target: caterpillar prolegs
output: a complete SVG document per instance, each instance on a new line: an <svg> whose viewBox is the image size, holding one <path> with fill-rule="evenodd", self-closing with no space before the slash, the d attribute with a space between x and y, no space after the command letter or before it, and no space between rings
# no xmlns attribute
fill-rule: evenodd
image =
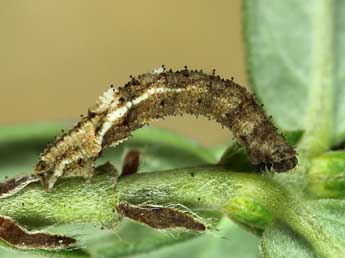
<svg viewBox="0 0 345 258"><path fill-rule="evenodd" d="M147 73L131 78L129 82L122 87L117 88L111 87L100 97L95 105L88 110L88 114L68 132L58 137L55 143L46 147L35 167L35 173L48 189L52 189L57 179L62 176L92 176L94 162L99 156L103 148L117 145L128 138L132 131L146 125L152 120L184 113L205 116L215 120L232 131L238 142L245 147L249 155L252 165L260 169L271 168L278 172L283 172L294 168L297 164L296 151L288 145L282 135L278 134L271 122L262 109L256 102L254 97L243 87L231 80L222 79L214 73L210 74L199 71L186 69L178 71L167 70L163 67L151 73Z"/></svg>

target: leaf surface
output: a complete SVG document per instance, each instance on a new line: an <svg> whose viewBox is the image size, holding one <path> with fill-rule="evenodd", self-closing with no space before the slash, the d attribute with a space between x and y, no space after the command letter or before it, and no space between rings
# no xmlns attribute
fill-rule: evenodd
<svg viewBox="0 0 345 258"><path fill-rule="evenodd" d="M257 237L246 232L227 220L217 227L220 232L210 232L205 234L198 234L173 230L159 231L140 224L125 220L116 232L95 227L91 225L57 225L47 228L50 233L63 233L73 236L79 240L83 249L57 252L37 251L27 251L11 249L5 246L0 249L0 256L8 258L21 257L25 258L38 257L85 258L92 254L92 258L139 257L209 257L208 255L226 258L230 252L236 257L256 257L258 241ZM138 172L147 172L212 163L216 162L215 154L193 141L179 135L155 128L145 128L135 132L133 137L116 147L106 150L98 162L99 164L109 160L120 170L123 156L127 150L134 149L139 150L141 162ZM47 142L52 140L57 133L66 126L63 124L53 124L55 125L28 126L0 128L0 154L3 158L0 165L0 178L7 176L13 176L18 173L29 172L37 160L39 154ZM241 241L247 241L247 246L240 246Z"/></svg>

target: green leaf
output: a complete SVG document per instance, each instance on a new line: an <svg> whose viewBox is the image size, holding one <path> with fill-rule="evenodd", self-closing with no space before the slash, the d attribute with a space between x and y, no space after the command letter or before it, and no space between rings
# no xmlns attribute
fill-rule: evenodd
<svg viewBox="0 0 345 258"><path fill-rule="evenodd" d="M256 257L258 239L234 225L228 222L219 226L220 233L214 233L210 232L205 235L176 231L160 231L128 221L120 225L119 231L106 230L88 224L76 225L58 225L50 226L47 230L53 233L64 233L76 237L81 243L85 250L80 249L60 252L36 251L25 251L6 248L0 249L0 256L8 258L17 257L27 258L32 257L55 257L59 258L84 257L89 257L88 252L95 258L100 257L104 258L127 257L167 257L183 257L188 254L192 258L197 246L202 245L197 257L208 257L207 253L218 256L223 253L234 253L234 257L240 257L240 253L247 257ZM119 170L121 167L122 157L125 151L132 148L140 150L141 155L140 171L146 172L212 163L216 162L215 155L198 144L184 137L154 128L145 128L135 132L133 137L116 148L106 150L99 163L109 159ZM19 173L29 173L46 143L54 138L55 134L65 127L62 123L51 125L40 125L0 128L0 177L13 176ZM240 245L241 242L247 242L247 246ZM223 238L231 235L231 240Z"/></svg>
<svg viewBox="0 0 345 258"><path fill-rule="evenodd" d="M345 127L345 114L344 110L345 88L343 72L344 55L343 16L341 12L345 9L344 1L318 0L257 1L253 0L245 0L244 7L245 39L247 55L247 61L251 85L261 101L265 104L266 111L272 115L278 126L284 130L305 130L304 140L302 148L312 155L316 155L326 150L333 143L344 139Z"/></svg>
<svg viewBox="0 0 345 258"><path fill-rule="evenodd" d="M319 200L315 201L308 201L303 204L309 209L309 216L311 216L314 223L307 226L318 227L320 230L308 234L309 242L304 238L286 225L276 221L266 228L263 235L261 245L261 252L264 258L281 258L285 257L294 258L315 258L319 257L332 258L338 258L345 257L345 252L343 247L345 246L345 225L343 219L345 215L345 202L341 200ZM301 217L303 223L304 218L306 222L305 226L309 223L307 218Z"/></svg>
<svg viewBox="0 0 345 258"><path fill-rule="evenodd" d="M32 250L28 251L24 250L12 250L10 249L6 246L0 246L0 257L4 257L9 258L13 257L16 258L47 258L45 257L54 258L90 258L90 255L86 252L82 250L72 250L54 251Z"/></svg>
<svg viewBox="0 0 345 258"><path fill-rule="evenodd" d="M127 221L120 229L119 234L96 240L94 243L89 243L92 254L95 254L95 257L107 257L115 258L119 257L154 258L183 257L187 258L191 257L196 258L221 257L224 253L228 253L232 257L256 257L258 250L258 238L238 227L227 219L223 219L216 232L210 232L193 237L189 234L177 231L160 231L149 228L146 226ZM247 242L246 246L241 245L242 240ZM105 245L104 241L110 245ZM146 238L146 241L141 240ZM111 248L115 246L118 248Z"/></svg>
<svg viewBox="0 0 345 258"><path fill-rule="evenodd" d="M285 225L276 222L267 227L263 235L261 245L261 254L263 258L317 258L317 257L307 242L302 238Z"/></svg>
<svg viewBox="0 0 345 258"><path fill-rule="evenodd" d="M230 170L236 172L253 172L254 170L252 166L247 153L243 146L237 143L234 143L226 149L226 150L223 154L219 162L219 163L223 165Z"/></svg>
<svg viewBox="0 0 345 258"><path fill-rule="evenodd" d="M174 257L185 258L203 258L218 257L223 258L227 257L246 258L256 258L258 253L258 238L245 231L227 219L224 219L220 224L217 232L210 232L192 240L182 243L178 246L170 246L162 250L159 250L149 255L141 255L136 258L170 258ZM246 245L242 245L245 241Z"/></svg>

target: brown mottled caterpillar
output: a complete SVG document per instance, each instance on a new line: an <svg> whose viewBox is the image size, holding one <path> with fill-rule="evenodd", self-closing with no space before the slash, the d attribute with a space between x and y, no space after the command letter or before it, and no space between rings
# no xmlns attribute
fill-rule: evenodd
<svg viewBox="0 0 345 258"><path fill-rule="evenodd" d="M35 168L35 173L48 189L52 189L57 179L62 176L80 176L87 177L92 176L94 162L99 156L103 148L117 145L128 138L133 130L140 128L152 120L179 114L186 113L205 116L215 120L230 129L239 143L245 147L248 153L252 164L260 169L271 168L278 172L288 171L297 165L296 151L288 145L285 140L276 130L262 109L256 102L254 97L243 87L230 80L225 80L214 74L208 74L201 71L193 71L186 69L178 71L165 70L164 66L151 73L147 73L131 78L129 82L122 87L118 88L111 87L100 97L95 106L89 109L87 117L85 117L68 132L59 137L54 144L47 146Z"/></svg>

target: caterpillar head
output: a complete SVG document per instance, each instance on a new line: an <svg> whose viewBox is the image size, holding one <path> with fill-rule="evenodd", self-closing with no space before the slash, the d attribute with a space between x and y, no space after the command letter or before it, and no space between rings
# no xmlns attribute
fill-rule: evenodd
<svg viewBox="0 0 345 258"><path fill-rule="evenodd" d="M297 157L296 156L297 154L295 150L291 147L287 145L281 145L283 146L279 146L275 152L273 152L272 157L273 162L272 165L273 170L277 172L283 172L288 171L294 168L298 163Z"/></svg>
<svg viewBox="0 0 345 258"><path fill-rule="evenodd" d="M260 148L250 151L250 155L254 168L259 172L267 170L272 170L276 172L285 172L295 168L298 163L297 156L296 158L297 153L293 148L286 144L273 146L275 148L270 147L266 149L260 149Z"/></svg>

